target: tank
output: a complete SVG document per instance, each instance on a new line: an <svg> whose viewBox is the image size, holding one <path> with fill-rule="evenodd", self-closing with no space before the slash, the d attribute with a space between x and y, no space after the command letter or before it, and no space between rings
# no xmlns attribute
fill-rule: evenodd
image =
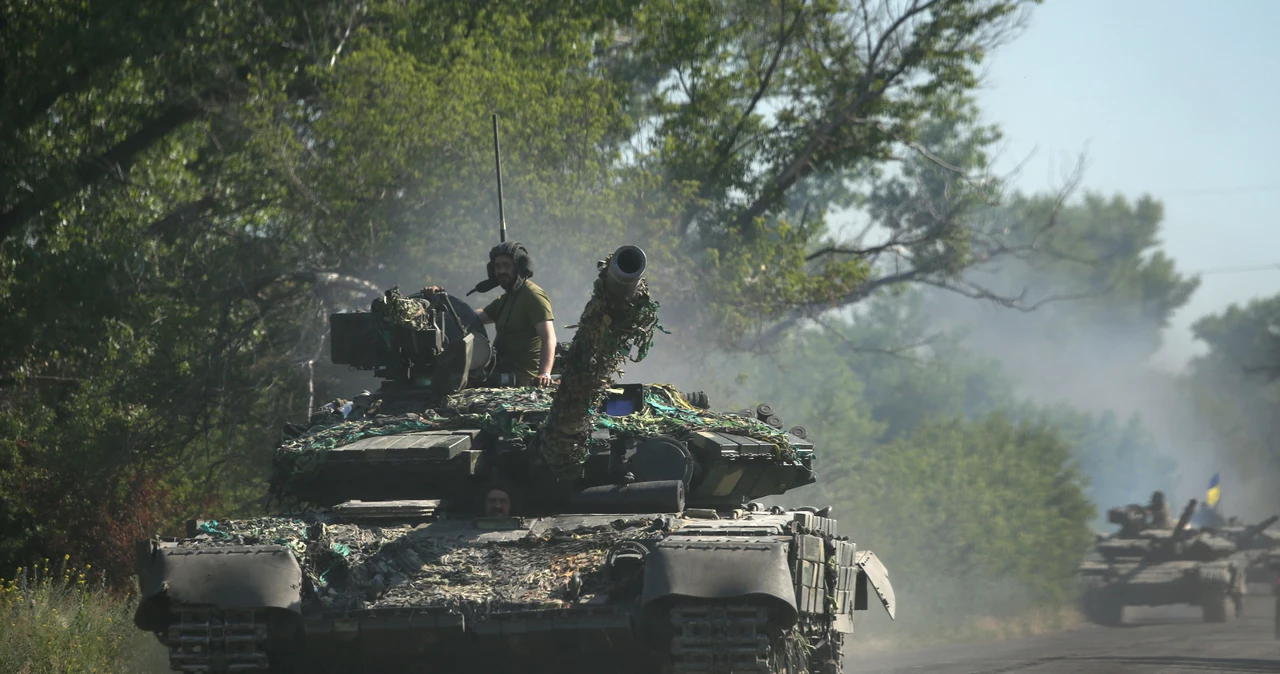
<svg viewBox="0 0 1280 674"><path fill-rule="evenodd" d="M1253 525L1242 525L1234 517L1219 525L1204 528L1230 541L1235 545L1237 552L1236 557L1245 568L1247 582L1272 585L1276 585L1277 577L1271 567L1269 561L1271 554L1280 553L1280 530L1273 528L1274 524L1280 520L1280 516L1274 515Z"/></svg>
<svg viewBox="0 0 1280 674"><path fill-rule="evenodd" d="M878 558L839 531L831 507L763 505L760 500L815 482L815 447L801 426L786 430L769 404L742 412L713 412L705 395L658 384L617 384L622 363L645 357L657 328L657 304L648 294L643 250L626 245L598 264L598 277L571 344L561 350L558 385L548 388L490 388L493 360L486 332L466 303L448 294L403 298L393 288L366 312L331 315L332 359L382 378L379 390L326 404L305 426L291 426L276 453L270 484L271 516L191 521L185 538L154 538L139 544L140 601L134 621L167 645L173 670L191 672L508 671L713 672L838 672L856 613L878 603L893 619L897 609L888 572Z"/></svg>
<svg viewBox="0 0 1280 674"><path fill-rule="evenodd" d="M1124 607L1132 605L1190 604L1202 607L1204 622L1226 622L1242 613L1246 589L1244 567L1236 557L1237 546L1227 539L1206 530L1195 530L1188 525L1197 503L1192 499L1173 528L1158 528L1146 524L1145 508L1137 504L1108 510L1109 521L1120 526L1120 531L1099 538L1089 556L1077 569L1084 582L1083 607L1086 618L1095 623L1114 626L1123 623Z"/></svg>

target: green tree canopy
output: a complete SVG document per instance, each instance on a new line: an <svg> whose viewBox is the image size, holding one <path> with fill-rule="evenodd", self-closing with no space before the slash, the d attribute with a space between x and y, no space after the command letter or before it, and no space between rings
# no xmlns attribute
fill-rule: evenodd
<svg viewBox="0 0 1280 674"><path fill-rule="evenodd" d="M1279 356L1277 330L1280 325L1280 295L1251 301L1244 306L1232 305L1220 314L1203 317L1193 325L1193 333L1209 347L1207 353L1193 360L1190 367L1189 390L1196 395L1219 443L1214 449L1222 462L1231 462L1237 483L1223 489L1225 495L1236 489L1235 503L1254 507L1260 514L1280 507L1280 500L1274 489L1274 477L1280 474L1280 451L1274 442L1280 432L1275 410L1280 409L1280 382L1274 375Z"/></svg>

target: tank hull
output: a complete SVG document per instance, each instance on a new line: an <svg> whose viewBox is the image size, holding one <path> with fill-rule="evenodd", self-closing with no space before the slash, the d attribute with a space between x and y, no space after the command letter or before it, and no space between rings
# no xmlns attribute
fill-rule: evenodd
<svg viewBox="0 0 1280 674"><path fill-rule="evenodd" d="M1224 622L1240 613L1247 590L1244 569L1233 560L1199 561L1179 560L1147 564L1121 564L1101 562L1086 562L1080 570L1085 579L1084 606L1086 617L1095 623L1113 625L1121 623L1125 606L1195 605L1203 609L1205 622Z"/></svg>
<svg viewBox="0 0 1280 674"><path fill-rule="evenodd" d="M838 662L840 639L852 629L854 612L878 601L893 615L895 599L886 573L873 555L836 534L836 522L808 511L767 510L633 516L599 515L408 522L356 523L325 516L202 523L200 536L150 546L142 560L144 594L135 620L169 646L172 666L178 671L239 672L296 671L318 672L381 671L579 671L589 667L632 672L781 671L790 639L804 639Z"/></svg>

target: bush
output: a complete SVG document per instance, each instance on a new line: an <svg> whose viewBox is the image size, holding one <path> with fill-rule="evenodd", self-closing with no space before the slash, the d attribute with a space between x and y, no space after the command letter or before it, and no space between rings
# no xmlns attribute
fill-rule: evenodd
<svg viewBox="0 0 1280 674"><path fill-rule="evenodd" d="M0 674L63 674L96 673L146 674L167 671L163 650L152 636L137 629L132 620L134 602L111 591L90 566L80 570L68 567L65 559L53 570L47 562L39 568L19 568L13 579L0 586Z"/></svg>

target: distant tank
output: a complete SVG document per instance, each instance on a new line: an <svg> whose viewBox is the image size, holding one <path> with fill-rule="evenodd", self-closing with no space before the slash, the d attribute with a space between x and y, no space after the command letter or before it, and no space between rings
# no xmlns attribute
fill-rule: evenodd
<svg viewBox="0 0 1280 674"><path fill-rule="evenodd" d="M1086 617L1093 622L1104 625L1117 625L1123 622L1124 606L1188 604L1202 607L1204 622L1225 622L1242 613L1246 588L1243 564L1232 556L1238 548L1231 541L1208 532L1191 529L1188 524L1197 504L1193 498L1173 528L1156 528L1144 524L1144 508L1136 504L1108 511L1108 520L1122 529L1097 541L1091 555L1078 569L1085 583L1083 606Z"/></svg>
<svg viewBox="0 0 1280 674"><path fill-rule="evenodd" d="M1280 553L1280 530L1272 527L1279 520L1280 516L1274 515L1253 525L1242 525L1234 517L1219 526L1205 527L1205 530L1227 539L1235 545L1237 552L1236 557L1246 569L1246 581L1252 583L1276 584L1277 576L1270 566L1269 559L1273 553Z"/></svg>
<svg viewBox="0 0 1280 674"><path fill-rule="evenodd" d="M682 393L667 385L614 384L614 375L627 354L644 357L658 319L644 279L645 253L626 245L604 261L554 388L480 388L493 364L487 336L467 304L449 295L405 298L391 291L368 312L331 315L333 361L373 372L384 381L377 393L332 402L277 449L271 492L281 514L250 519L193 521L183 539L155 539L139 544L141 599L134 621L168 646L173 670L189 672L534 671L838 673L855 612L879 602L893 618L897 609L887 571L874 554L839 534L830 508L764 506L755 500L814 482L814 447L800 427L784 432L775 411L762 404L751 417L711 411L702 393Z"/></svg>

